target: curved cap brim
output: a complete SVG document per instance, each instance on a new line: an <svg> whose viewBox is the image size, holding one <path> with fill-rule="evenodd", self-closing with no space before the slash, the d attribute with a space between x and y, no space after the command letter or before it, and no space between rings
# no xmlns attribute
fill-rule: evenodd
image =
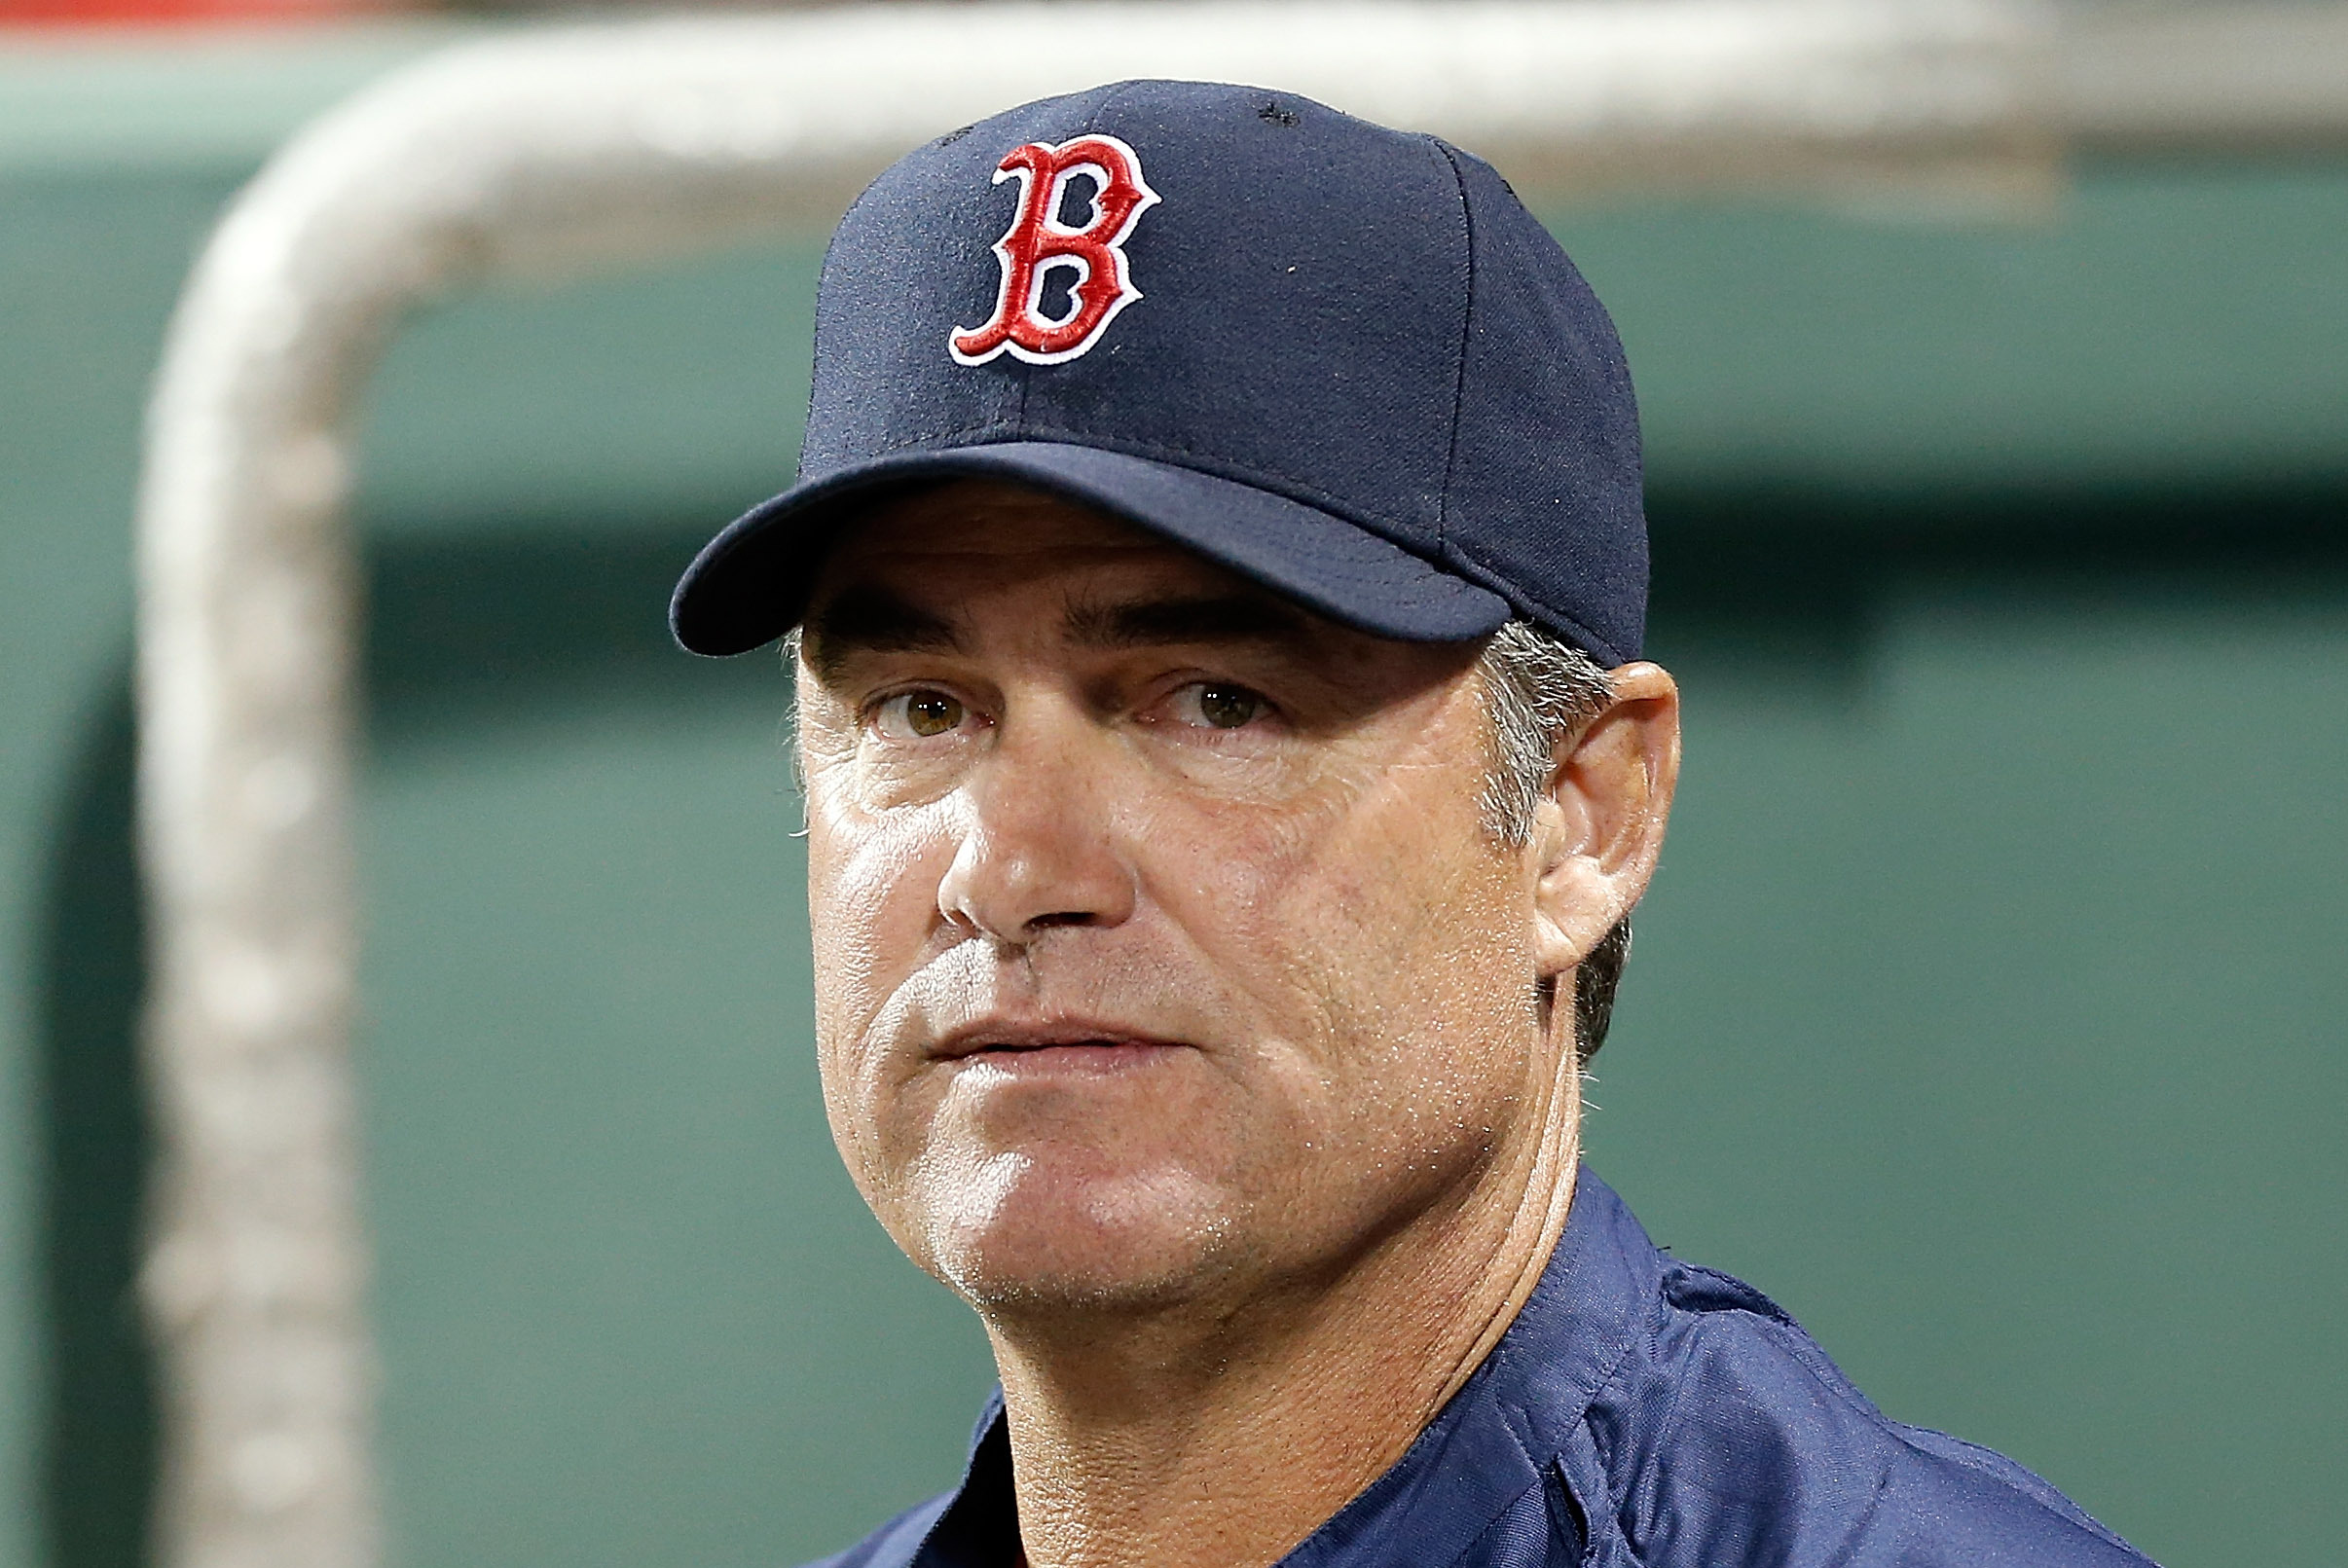
<svg viewBox="0 0 2348 1568"><path fill-rule="evenodd" d="M817 571L849 505L901 486L964 477L991 477L1019 482L1091 506L1178 542L1344 625L1406 641L1457 641L1489 635L1512 618L1507 601L1328 512L1232 480L1089 446L1037 441L894 454L797 487L746 513L704 548L680 579L671 604L671 628L679 645L694 653L720 656L749 651L781 637L800 620Z"/></svg>

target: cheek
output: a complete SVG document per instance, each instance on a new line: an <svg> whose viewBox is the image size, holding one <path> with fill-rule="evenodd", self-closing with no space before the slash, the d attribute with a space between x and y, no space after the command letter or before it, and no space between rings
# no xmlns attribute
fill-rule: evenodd
<svg viewBox="0 0 2348 1568"><path fill-rule="evenodd" d="M1278 812L1189 808L1182 801L1161 801L1134 835L1155 897L1220 965L1276 991L1301 991L1353 1010L1412 998L1475 1001L1492 977L1529 969L1522 869L1484 835L1472 794L1438 778L1346 780L1299 809Z"/></svg>
<svg viewBox="0 0 2348 1568"><path fill-rule="evenodd" d="M1149 841L1161 900L1220 976L1240 992L1280 1040L1272 1059L1291 1078L1295 1103L1325 1121L1310 1137L1326 1151L1422 1165L1445 1149L1474 1157L1489 1127L1496 1137L1522 1091L1536 1030L1522 869L1484 836L1474 795L1449 774L1376 778L1296 813L1162 813Z"/></svg>
<svg viewBox="0 0 2348 1568"><path fill-rule="evenodd" d="M873 1023L890 999L930 957L938 932L936 887L951 860L954 845L941 809L896 814L886 820L844 820L810 789L808 896L813 944L816 1039L827 1115L852 1173L868 1193L878 1175L882 1114L893 1097L889 1073L901 1065L873 1043Z"/></svg>

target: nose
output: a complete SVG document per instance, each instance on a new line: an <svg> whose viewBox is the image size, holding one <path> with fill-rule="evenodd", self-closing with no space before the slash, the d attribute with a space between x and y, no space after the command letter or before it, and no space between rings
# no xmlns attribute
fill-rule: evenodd
<svg viewBox="0 0 2348 1568"><path fill-rule="evenodd" d="M1119 804L1113 741L1080 713L1035 717L1000 728L990 753L964 781L963 833L954 857L938 888L939 912L949 921L1009 946L1029 946L1046 930L1070 927L1115 927L1131 917L1136 899L1135 869L1119 846Z"/></svg>

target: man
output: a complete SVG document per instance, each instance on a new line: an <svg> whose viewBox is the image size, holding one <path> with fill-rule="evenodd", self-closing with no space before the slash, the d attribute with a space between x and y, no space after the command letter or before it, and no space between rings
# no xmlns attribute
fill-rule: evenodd
<svg viewBox="0 0 2348 1568"><path fill-rule="evenodd" d="M672 621L685 647L721 655L790 638L806 786L819 1050L830 1121L850 1172L897 1242L979 1312L1002 1376L961 1485L832 1560L853 1565L1237 1568L1267 1564L2126 1564L2144 1560L2018 1465L1878 1414L1780 1310L1739 1281L1661 1256L1579 1158L1579 1066L1601 1043L1633 909L1656 865L1679 759L1675 687L1638 654L1647 578L1635 406L1612 325L1563 254L1486 165L1434 139L1383 130L1285 93L1132 82L1020 108L923 148L877 180L842 222L825 265L802 482L714 540L680 583Z"/></svg>

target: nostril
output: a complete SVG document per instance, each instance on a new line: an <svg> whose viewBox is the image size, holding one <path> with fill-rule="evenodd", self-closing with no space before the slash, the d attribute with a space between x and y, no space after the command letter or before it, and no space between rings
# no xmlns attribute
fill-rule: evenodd
<svg viewBox="0 0 2348 1568"><path fill-rule="evenodd" d="M1026 922L1031 930L1056 927L1088 926L1099 924L1100 918L1096 913L1085 911L1062 911L1037 916Z"/></svg>

